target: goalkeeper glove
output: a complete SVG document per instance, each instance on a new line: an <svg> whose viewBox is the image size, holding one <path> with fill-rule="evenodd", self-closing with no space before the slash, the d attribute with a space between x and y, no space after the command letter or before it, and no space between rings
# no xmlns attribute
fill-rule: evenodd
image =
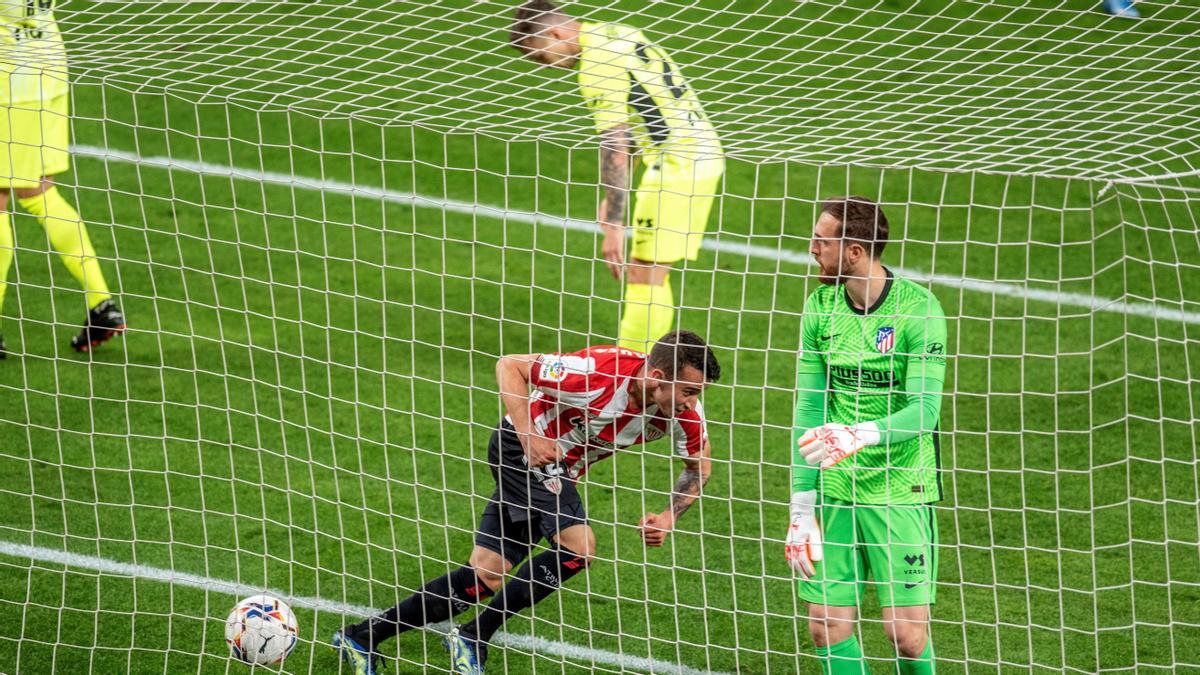
<svg viewBox="0 0 1200 675"><path fill-rule="evenodd" d="M821 469L828 468L856 453L864 447L878 444L881 438L878 428L872 421L852 426L831 423L810 429L799 439L798 443L800 452L809 465L820 465Z"/></svg>
<svg viewBox="0 0 1200 675"><path fill-rule="evenodd" d="M792 570L806 580L815 575L815 563L823 559L822 539L820 526L815 516L816 489L793 493L790 504L791 521L786 539L785 550L786 558Z"/></svg>

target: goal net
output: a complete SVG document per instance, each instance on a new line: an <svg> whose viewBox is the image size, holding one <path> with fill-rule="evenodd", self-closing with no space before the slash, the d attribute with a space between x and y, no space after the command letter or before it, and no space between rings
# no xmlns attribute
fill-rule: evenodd
<svg viewBox="0 0 1200 675"><path fill-rule="evenodd" d="M55 9L70 59L72 163L56 182L81 214L130 328L124 336L81 356L67 345L86 315L82 292L56 259L40 225L11 201L15 255L0 325L9 356L0 363L0 672L242 672L224 642L224 619L238 598L268 592L292 604L301 641L279 668L287 672L347 672L327 640L339 626L390 606L465 562L492 483L485 447L501 413L494 371L499 355L571 351L616 340L623 291L605 268L596 229L600 146L573 74L522 60L506 43L515 3L319 0L227 3L63 0ZM951 338L941 424L938 591L930 628L941 671L1167 672L1200 667L1200 462L1196 451L1200 371L1200 89L1200 8L1182 3L1139 2L1141 21L1111 19L1091 2L1004 0L997 2L578 2L563 7L576 16L637 26L672 55L718 129L728 160L699 258L676 266L677 323L714 344L724 376L703 395L714 457L712 479L662 549L643 546L637 520L668 507L679 466L664 442L622 452L592 469L580 487L597 540L597 561L551 598L508 622L489 658L489 672L820 672L784 553L794 381L803 301L816 286L808 245L822 198L857 193L880 202L893 226L883 263L931 290L945 309ZM400 673L447 667L437 625L384 643L380 652ZM858 636L874 673L897 665L871 591L864 595Z"/></svg>

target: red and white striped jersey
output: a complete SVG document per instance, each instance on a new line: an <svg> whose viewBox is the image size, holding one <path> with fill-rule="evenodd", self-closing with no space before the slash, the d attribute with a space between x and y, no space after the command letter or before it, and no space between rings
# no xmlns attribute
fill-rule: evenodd
<svg viewBox="0 0 1200 675"><path fill-rule="evenodd" d="M700 454L707 437L706 421L699 401L693 409L677 414L670 411L661 412L652 401L643 409L634 408L630 401L630 387L647 357L646 353L612 346L598 346L567 354L544 354L531 366L530 381L536 390L531 397L530 410L533 423L539 433L558 442L565 454L563 463L572 479L583 475L592 464L609 456L620 449L667 437L676 455L685 458Z"/></svg>

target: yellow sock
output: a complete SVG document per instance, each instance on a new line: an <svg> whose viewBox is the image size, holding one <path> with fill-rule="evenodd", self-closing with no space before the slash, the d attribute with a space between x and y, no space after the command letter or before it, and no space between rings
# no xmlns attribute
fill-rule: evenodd
<svg viewBox="0 0 1200 675"><path fill-rule="evenodd" d="M619 346L642 351L648 351L656 341L672 329L674 321L674 304L673 293L668 276L660 287L644 284L627 284L625 291L625 302L619 336Z"/></svg>
<svg viewBox="0 0 1200 675"><path fill-rule="evenodd" d="M2 309L7 283L8 272L14 255L14 240L10 222L10 217L7 210L0 210L0 309Z"/></svg>
<svg viewBox="0 0 1200 675"><path fill-rule="evenodd" d="M52 187L43 194L18 200L21 207L36 217L48 234L51 245L60 255L61 260L86 292L88 309L93 308L111 296L91 243L85 226L76 210L63 198L56 187Z"/></svg>

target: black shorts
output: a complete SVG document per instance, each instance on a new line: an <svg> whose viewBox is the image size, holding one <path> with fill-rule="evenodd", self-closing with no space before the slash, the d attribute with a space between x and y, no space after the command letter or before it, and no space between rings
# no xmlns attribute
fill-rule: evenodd
<svg viewBox="0 0 1200 675"><path fill-rule="evenodd" d="M549 539L568 527L587 523L586 513L575 483L561 464L545 467L531 468L527 466L523 449L514 429L506 420L492 435L488 447L489 462L497 487L482 515L475 539L476 545L500 554L515 566L528 557L533 545L542 538Z"/></svg>

